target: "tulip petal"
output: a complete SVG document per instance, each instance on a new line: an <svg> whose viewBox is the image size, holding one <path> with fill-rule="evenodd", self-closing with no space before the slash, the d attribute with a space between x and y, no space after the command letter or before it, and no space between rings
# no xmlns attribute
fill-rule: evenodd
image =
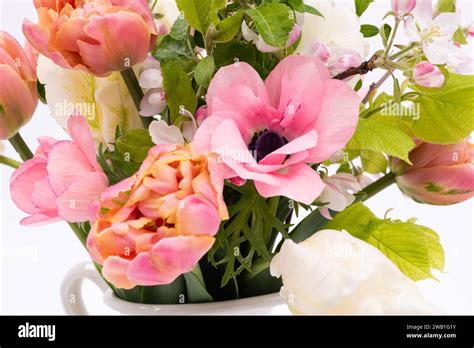
<svg viewBox="0 0 474 348"><path fill-rule="evenodd" d="M208 200L195 196L188 196L182 203L177 211L177 214L175 226L179 235L205 235L214 236L218 231L220 223L220 219L215 207Z"/></svg>
<svg viewBox="0 0 474 348"><path fill-rule="evenodd" d="M125 289L130 289L136 285L127 278L127 272L130 262L130 261L120 257L116 256L111 256L105 261L103 266L102 273L105 278L113 285L118 288Z"/></svg>
<svg viewBox="0 0 474 348"><path fill-rule="evenodd" d="M108 180L105 174L100 172L93 172L77 178L56 200L59 215L65 220L69 222L78 222L87 221L89 218L89 207L102 193L108 187Z"/></svg>
<svg viewBox="0 0 474 348"><path fill-rule="evenodd" d="M119 11L120 12L110 13L104 16L96 16L90 17L88 23L84 26L84 30L87 35L97 41L100 44L91 44L86 42L78 41L80 53L85 64L90 67L91 72L99 76L106 76L112 71L120 71L129 68L145 59L149 49L151 38L151 34L150 29L140 15L131 12Z"/></svg>

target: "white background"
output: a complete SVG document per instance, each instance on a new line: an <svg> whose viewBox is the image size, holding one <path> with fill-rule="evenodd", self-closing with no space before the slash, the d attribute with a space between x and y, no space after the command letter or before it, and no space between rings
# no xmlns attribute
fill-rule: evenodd
<svg viewBox="0 0 474 348"><path fill-rule="evenodd" d="M8 186L8 180L13 170L0 166L0 314L64 314L60 300L59 289L63 277L72 266L89 259L88 255L66 224L61 223L40 227L20 227L19 220L26 215L15 207L10 198ZM446 268L444 272L435 274L440 281L430 280L419 282L419 288L430 301L440 307L448 314L473 314L473 260L473 200L455 206L439 207L418 204L402 196L397 187L393 186L366 203L381 217L390 208L395 208L389 215L394 218L407 219L414 216L418 217L418 223L430 227L439 233L446 255ZM21 25L25 16L35 21L36 17L32 1L0 0L0 30L8 31L23 44L24 40L21 30ZM40 105L33 119L22 131L22 135L33 150L37 145L35 139L41 135L47 135L62 139L67 137L64 131L57 126L44 105ZM85 289L86 302L92 314L114 314L102 303L100 292L91 284L86 284ZM381 24L380 19L389 6L388 0L378 0L362 18L362 23ZM464 1L460 4L464 26L472 21L473 5L472 1ZM6 155L17 158L10 146L6 144ZM372 40L371 53L378 47L378 40ZM377 73L373 73L366 78L371 81L377 78Z"/></svg>

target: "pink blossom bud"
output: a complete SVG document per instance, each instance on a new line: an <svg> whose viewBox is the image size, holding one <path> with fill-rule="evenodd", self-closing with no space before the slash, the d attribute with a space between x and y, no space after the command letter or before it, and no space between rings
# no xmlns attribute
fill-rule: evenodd
<svg viewBox="0 0 474 348"><path fill-rule="evenodd" d="M416 4L416 0L392 0L392 11L396 14L400 14L405 15L411 12L414 8Z"/></svg>
<svg viewBox="0 0 474 348"><path fill-rule="evenodd" d="M413 71L413 78L417 84L426 87L441 87L445 81L445 77L441 71L437 66L425 61L417 64Z"/></svg>

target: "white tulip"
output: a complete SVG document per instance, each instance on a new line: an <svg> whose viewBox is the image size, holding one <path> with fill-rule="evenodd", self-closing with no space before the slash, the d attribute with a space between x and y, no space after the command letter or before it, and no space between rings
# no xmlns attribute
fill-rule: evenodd
<svg viewBox="0 0 474 348"><path fill-rule="evenodd" d="M355 12L347 6L340 4L335 4L328 0L304 0L305 4L316 8L325 18L311 14L305 13L304 22L302 26L302 31L301 40L296 51L297 53L310 54L314 49L313 47L315 43L320 43L326 45L334 45L340 48L349 49L356 52L364 59L368 53L368 45L360 31L360 26L359 19Z"/></svg>
<svg viewBox="0 0 474 348"><path fill-rule="evenodd" d="M143 127L135 106L126 86L118 72L104 78L95 77L88 73L76 70L63 69L44 56L40 56L37 69L39 81L45 85L47 103L53 118L66 130L69 117L75 113L79 113L87 119L96 145L102 144L110 147L115 141L116 126L120 126L125 130Z"/></svg>
<svg viewBox="0 0 474 348"><path fill-rule="evenodd" d="M273 259L271 263L271 275L278 277L282 276L283 285L280 292L281 296L287 300L290 310L295 314L309 315L322 314L431 314L439 312L419 292L414 282L405 276L390 260L377 249L363 241L352 237L349 233L332 230L324 230L318 232L304 242L297 244L290 240L285 241L280 252Z"/></svg>

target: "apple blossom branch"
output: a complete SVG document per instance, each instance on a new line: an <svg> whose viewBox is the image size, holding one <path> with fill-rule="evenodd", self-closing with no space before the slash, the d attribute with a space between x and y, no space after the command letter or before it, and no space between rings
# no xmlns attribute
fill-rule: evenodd
<svg viewBox="0 0 474 348"><path fill-rule="evenodd" d="M360 66L350 68L340 73L333 77L333 79L342 80L344 80L352 76L359 75L364 75L373 70L381 66L380 56L378 54L374 54L369 60L365 61L359 65Z"/></svg>

